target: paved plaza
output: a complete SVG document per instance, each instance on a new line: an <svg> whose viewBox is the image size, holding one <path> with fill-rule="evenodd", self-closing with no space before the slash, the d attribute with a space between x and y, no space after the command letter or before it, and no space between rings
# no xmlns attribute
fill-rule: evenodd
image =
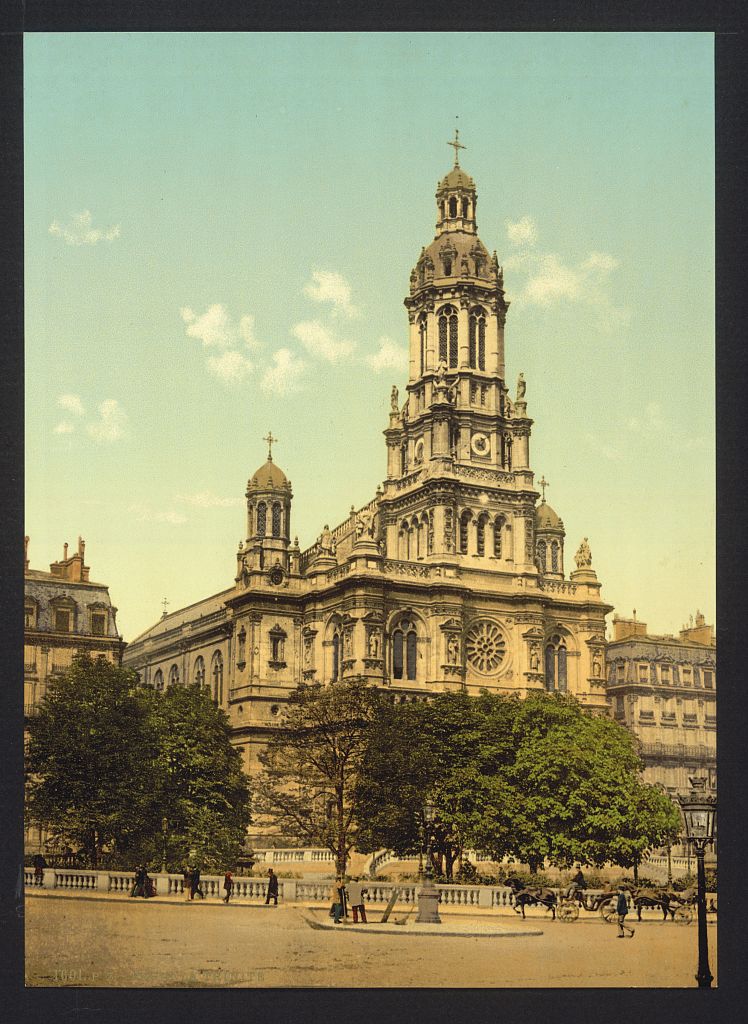
<svg viewBox="0 0 748 1024"><path fill-rule="evenodd" d="M513 914L441 913L445 924L504 926L510 934L500 938L420 936L394 926L391 934L365 933L342 924L336 931L313 926L325 921L325 909L300 906L224 905L219 901L189 904L170 900L102 899L27 893L26 906L26 983L30 986L137 987L318 987L472 987L695 987L697 940L695 924L684 927L650 918L636 926L635 939L617 940L617 929L592 915L567 926L538 913L527 916L527 935L520 935L522 920ZM717 927L709 924L710 960L716 983ZM371 910L369 919L378 923L382 910Z"/></svg>

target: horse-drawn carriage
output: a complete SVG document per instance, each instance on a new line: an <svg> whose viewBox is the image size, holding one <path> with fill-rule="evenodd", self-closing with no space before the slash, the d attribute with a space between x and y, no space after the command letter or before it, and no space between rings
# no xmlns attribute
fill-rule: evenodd
<svg viewBox="0 0 748 1024"><path fill-rule="evenodd" d="M526 906L542 906L547 911L551 911L554 921L556 917L557 896L553 889L546 887L537 887L531 888L524 885L519 879L510 876L505 883L513 890L514 898L513 909L524 918Z"/></svg>
<svg viewBox="0 0 748 1024"><path fill-rule="evenodd" d="M693 908L696 903L697 891L693 888L679 892L662 888L639 888L632 891L631 900L636 911L638 921L642 920L641 913L643 909L661 909L663 920L667 920L669 914L672 921L679 924L690 924L693 918Z"/></svg>
<svg viewBox="0 0 748 1024"><path fill-rule="evenodd" d="M617 894L614 890L593 893L580 889L576 889L573 894L562 898L557 910L559 920L565 923L572 923L578 919L581 910L591 913L597 913L608 923L614 923L616 916Z"/></svg>

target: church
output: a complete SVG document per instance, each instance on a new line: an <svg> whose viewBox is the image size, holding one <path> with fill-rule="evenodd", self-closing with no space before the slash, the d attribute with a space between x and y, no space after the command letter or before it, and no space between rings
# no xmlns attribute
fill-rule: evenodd
<svg viewBox="0 0 748 1024"><path fill-rule="evenodd" d="M593 711L606 715L605 616L612 608L603 601L587 538L580 539L570 572L563 521L536 489L531 459L527 385L521 372L511 395L505 361L505 326L508 309L500 263L477 236L477 185L459 164L460 143L456 132L454 164L436 189L436 234L414 263L405 300L409 329L409 374L404 396L393 385L388 423L383 424L387 474L365 507L330 511L329 523L313 545L302 552L292 530L292 482L274 459L270 432L267 460L248 476L244 535L236 553L235 573L223 591L163 617L128 646L123 661L156 689L195 682L210 686L215 700L226 711L247 772L256 772L258 754L281 715L286 697L298 684L359 679L386 690L395 702L423 700L436 693L456 691L525 695L534 690L568 692Z"/></svg>

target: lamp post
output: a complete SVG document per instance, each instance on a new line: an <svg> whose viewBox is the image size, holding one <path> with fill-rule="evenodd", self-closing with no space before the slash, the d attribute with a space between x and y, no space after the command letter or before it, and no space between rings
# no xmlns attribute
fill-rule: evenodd
<svg viewBox="0 0 748 1024"><path fill-rule="evenodd" d="M162 858L161 873L165 874L167 870L167 841L168 819L164 816L161 823L162 829Z"/></svg>
<svg viewBox="0 0 748 1024"><path fill-rule="evenodd" d="M678 796L684 820L687 842L694 845L697 861L697 909L698 931L698 967L696 978L699 987L710 988L713 979L708 962L708 942L706 918L706 890L704 860L705 847L713 841L716 815L716 796L706 793L706 778L690 778L691 790L687 797Z"/></svg>
<svg viewBox="0 0 748 1024"><path fill-rule="evenodd" d="M423 810L424 830L426 834L426 862L425 877L418 891L418 913L415 919L415 923L431 923L440 924L441 920L438 912L439 890L433 883L433 876L431 864L431 844L432 832L431 827L435 817L435 808L430 802L426 802Z"/></svg>

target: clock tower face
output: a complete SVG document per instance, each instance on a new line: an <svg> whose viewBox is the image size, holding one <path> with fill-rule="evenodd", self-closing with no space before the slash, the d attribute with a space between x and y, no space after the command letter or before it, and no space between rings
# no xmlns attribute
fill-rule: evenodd
<svg viewBox="0 0 748 1024"><path fill-rule="evenodd" d="M471 438L471 449L474 454L478 456L489 456L491 449L490 438L484 432L475 432Z"/></svg>

